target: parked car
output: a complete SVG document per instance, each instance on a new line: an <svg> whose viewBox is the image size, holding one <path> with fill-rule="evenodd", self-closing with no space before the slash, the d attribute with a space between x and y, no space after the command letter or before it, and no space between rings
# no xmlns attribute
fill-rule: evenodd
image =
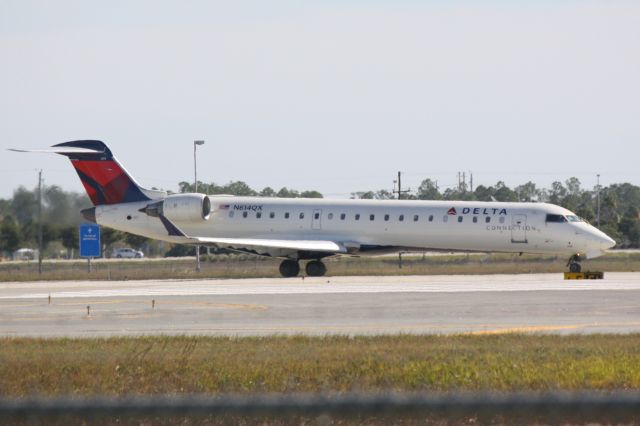
<svg viewBox="0 0 640 426"><path fill-rule="evenodd" d="M16 260L34 260L38 259L38 250L36 250L28 248L23 248L16 250L13 254L13 259Z"/></svg>
<svg viewBox="0 0 640 426"><path fill-rule="evenodd" d="M145 254L141 251L132 249L133 248L118 248L113 251L112 256L114 258L143 258Z"/></svg>

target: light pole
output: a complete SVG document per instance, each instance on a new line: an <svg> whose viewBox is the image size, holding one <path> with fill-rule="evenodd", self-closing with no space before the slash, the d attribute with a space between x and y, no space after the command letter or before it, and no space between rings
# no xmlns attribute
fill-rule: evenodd
<svg viewBox="0 0 640 426"><path fill-rule="evenodd" d="M600 174L597 174L597 227L600 228Z"/></svg>
<svg viewBox="0 0 640 426"><path fill-rule="evenodd" d="M198 145L202 145L206 142L203 140L194 140L193 144L194 158L194 192L198 193L197 192L197 158L196 154L197 150L196 149ZM201 269L199 251L199 245L196 245L196 272L200 272Z"/></svg>

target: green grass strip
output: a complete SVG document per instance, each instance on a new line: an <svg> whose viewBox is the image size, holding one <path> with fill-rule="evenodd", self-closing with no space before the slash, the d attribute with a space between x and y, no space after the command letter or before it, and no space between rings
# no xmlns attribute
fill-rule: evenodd
<svg viewBox="0 0 640 426"><path fill-rule="evenodd" d="M481 391L615 390L640 389L640 334L624 335L579 335L565 336L506 334L486 336L447 336L305 337L224 338L204 337L162 337L87 339L0 339L0 395L18 397L33 395L97 395L209 393L392 391Z"/></svg>

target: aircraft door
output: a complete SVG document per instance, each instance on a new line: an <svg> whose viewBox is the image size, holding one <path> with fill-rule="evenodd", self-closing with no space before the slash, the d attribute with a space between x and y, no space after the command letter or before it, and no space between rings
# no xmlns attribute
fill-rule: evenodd
<svg viewBox="0 0 640 426"><path fill-rule="evenodd" d="M316 209L313 211L312 222L312 229L315 230L320 230L321 228L321 224L322 210L320 209Z"/></svg>
<svg viewBox="0 0 640 426"><path fill-rule="evenodd" d="M527 216L523 214L516 214L512 216L511 233L511 243L528 243L527 238L526 232Z"/></svg>

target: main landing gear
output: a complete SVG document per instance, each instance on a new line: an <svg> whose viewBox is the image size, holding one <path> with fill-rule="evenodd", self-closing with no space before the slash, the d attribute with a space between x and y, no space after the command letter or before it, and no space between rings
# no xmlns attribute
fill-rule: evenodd
<svg viewBox="0 0 640 426"><path fill-rule="evenodd" d="M578 273L581 272L581 265L580 263L582 259L581 258L579 254L574 254L576 255L571 256L567 264L568 267L570 272Z"/></svg>
<svg viewBox="0 0 640 426"><path fill-rule="evenodd" d="M300 271L300 266L298 261L292 260L282 260L279 269L280 272L283 277L294 277L298 275ZM307 275L315 277L325 275L326 271L326 267L324 263L318 260L312 260L307 263L305 269Z"/></svg>

